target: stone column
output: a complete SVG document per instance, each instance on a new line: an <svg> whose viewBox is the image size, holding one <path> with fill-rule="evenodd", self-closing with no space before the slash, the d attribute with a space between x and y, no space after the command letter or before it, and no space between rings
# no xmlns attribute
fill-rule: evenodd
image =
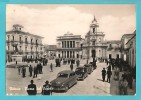
<svg viewBox="0 0 141 100"><path fill-rule="evenodd" d="M74 58L78 57L77 56L76 51L74 51Z"/></svg>

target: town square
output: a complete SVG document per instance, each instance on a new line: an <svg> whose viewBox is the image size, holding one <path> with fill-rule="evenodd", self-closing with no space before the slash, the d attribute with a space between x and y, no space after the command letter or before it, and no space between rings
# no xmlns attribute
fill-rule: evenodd
<svg viewBox="0 0 141 100"><path fill-rule="evenodd" d="M133 5L65 5L16 5L8 4L7 7L7 14L6 47L6 95L51 95L60 96L64 95L68 96L73 95L103 96L120 95L136 95L136 37L135 14L135 6ZM109 6L113 8L112 10L108 8ZM104 12L102 8L106 10ZM13 16L9 15L13 14Z"/></svg>

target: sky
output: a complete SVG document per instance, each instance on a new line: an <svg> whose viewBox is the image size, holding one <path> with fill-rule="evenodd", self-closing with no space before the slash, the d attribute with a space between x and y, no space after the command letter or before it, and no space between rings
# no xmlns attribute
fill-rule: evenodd
<svg viewBox="0 0 141 100"><path fill-rule="evenodd" d="M100 5L85 4L81 5L71 4L62 5L60 4L56 5L54 4L50 5L40 4L37 5L33 4L26 4L22 5L18 4L7 4L6 9L6 31L12 30L13 23L14 24L19 24L23 26L24 27L23 31L42 36L44 37L43 42L43 44L46 44L51 45L56 44L56 40L57 36L61 36L67 33L68 32L72 33L75 35L81 35L82 38L85 38L86 33L89 31L90 27L89 27L95 15L99 25L99 30L105 34L105 40L120 40L123 34L127 34L132 33L136 28L136 12L135 5L114 5L116 4L110 5L106 5L98 4Z"/></svg>

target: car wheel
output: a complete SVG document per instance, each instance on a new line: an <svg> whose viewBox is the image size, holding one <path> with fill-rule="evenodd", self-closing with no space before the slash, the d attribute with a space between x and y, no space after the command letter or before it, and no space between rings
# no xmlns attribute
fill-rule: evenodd
<svg viewBox="0 0 141 100"><path fill-rule="evenodd" d="M66 86L65 89L66 87L65 92L67 92L69 88L69 87L67 84Z"/></svg>

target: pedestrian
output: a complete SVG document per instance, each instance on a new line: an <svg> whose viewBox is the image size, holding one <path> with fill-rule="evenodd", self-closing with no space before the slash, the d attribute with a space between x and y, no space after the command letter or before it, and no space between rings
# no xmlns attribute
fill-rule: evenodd
<svg viewBox="0 0 141 100"><path fill-rule="evenodd" d="M70 64L70 68L72 72L73 70L73 64Z"/></svg>
<svg viewBox="0 0 141 100"><path fill-rule="evenodd" d="M39 65L40 65L40 74L43 74L43 70L42 72L43 67L41 63L41 61Z"/></svg>
<svg viewBox="0 0 141 100"><path fill-rule="evenodd" d="M112 73L112 72L113 71L109 70L107 72L107 82L111 83L110 82L110 80Z"/></svg>
<svg viewBox="0 0 141 100"><path fill-rule="evenodd" d="M45 95L52 95L52 88L50 84L49 85L49 81L46 81L42 88L42 93L40 94Z"/></svg>
<svg viewBox="0 0 141 100"><path fill-rule="evenodd" d="M26 70L25 66L22 66L22 76L23 78L26 77Z"/></svg>
<svg viewBox="0 0 141 100"><path fill-rule="evenodd" d="M105 68L103 68L102 73L102 79L104 83L105 80L106 72Z"/></svg>
<svg viewBox="0 0 141 100"><path fill-rule="evenodd" d="M38 71L36 66L35 65L33 70L34 72L33 78L36 78L38 73Z"/></svg>
<svg viewBox="0 0 141 100"><path fill-rule="evenodd" d="M30 78L32 76L33 68L30 64L29 68L29 72L30 76L29 74Z"/></svg>
<svg viewBox="0 0 141 100"><path fill-rule="evenodd" d="M21 67L19 65L18 70L18 75L20 75L21 71Z"/></svg>
<svg viewBox="0 0 141 100"><path fill-rule="evenodd" d="M29 81L31 82L28 86L27 91L28 95L36 95L37 93L36 85L32 83L34 83L34 81L33 80Z"/></svg>
<svg viewBox="0 0 141 100"><path fill-rule="evenodd" d="M80 61L78 60L76 61L77 67L79 67Z"/></svg>
<svg viewBox="0 0 141 100"><path fill-rule="evenodd" d="M53 64L51 62L50 67L51 72L53 72Z"/></svg>
<svg viewBox="0 0 141 100"><path fill-rule="evenodd" d="M127 92L128 87L128 83L126 79L123 81L123 95L128 95L128 90Z"/></svg>

